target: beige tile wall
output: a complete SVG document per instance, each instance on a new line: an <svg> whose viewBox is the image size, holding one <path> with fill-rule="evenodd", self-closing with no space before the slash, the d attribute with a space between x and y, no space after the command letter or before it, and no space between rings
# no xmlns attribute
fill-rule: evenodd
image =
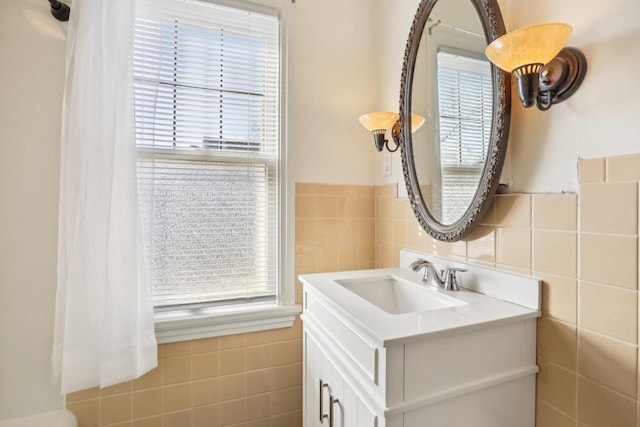
<svg viewBox="0 0 640 427"><path fill-rule="evenodd" d="M159 367L137 380L102 389L94 388L66 396L66 406L77 416L80 427L96 426L161 427L192 427L237 426L250 427L301 426L302 347L301 342L301 323L298 318L292 328L159 345Z"/></svg>
<svg viewBox="0 0 640 427"><path fill-rule="evenodd" d="M448 244L433 240L420 229L407 202L396 200L394 186L376 187L376 267L395 266L398 262L398 250L403 247L446 255L539 277L543 280L543 316L539 319L537 351L540 370L537 379L537 426L640 427L638 357L638 182L640 178L640 155L579 161L580 194L527 194L497 195L489 212L480 225L463 241Z"/></svg>
<svg viewBox="0 0 640 427"><path fill-rule="evenodd" d="M159 345L159 367L137 380L102 389L95 388L67 395L66 406L78 417L79 427L214 427L221 426L244 427L302 427L302 364L301 321L297 319L292 328ZM374 187L307 184L296 184L296 274L352 269L372 268L374 264ZM301 285L296 279L296 300L301 302Z"/></svg>
<svg viewBox="0 0 640 427"><path fill-rule="evenodd" d="M374 244L375 238L375 188L371 186L332 185L297 183L296 188L296 241L295 252L297 274L345 270L373 268L375 260ZM297 297L299 302L301 297L299 293Z"/></svg>
<svg viewBox="0 0 640 427"><path fill-rule="evenodd" d="M623 157L580 161L579 172L581 185L579 194L533 194L497 195L484 220L463 242L443 243L430 238L420 228L407 202L395 200L395 186L347 186L297 183L296 188L296 274L398 265L398 252L403 247L450 256L540 277L543 281L543 315L538 324L538 352L537 425L541 427L558 426L640 426L638 388L638 183L640 179L640 156ZM160 367L138 380L102 390L92 389L67 396L67 407L79 416L80 426L106 426L301 426L301 326L298 319L293 328L160 346ZM296 280L296 300L301 302L301 285Z"/></svg>

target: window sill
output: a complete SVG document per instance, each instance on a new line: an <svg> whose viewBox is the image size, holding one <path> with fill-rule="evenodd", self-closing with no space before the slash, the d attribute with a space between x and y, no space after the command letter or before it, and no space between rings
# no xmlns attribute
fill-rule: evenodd
<svg viewBox="0 0 640 427"><path fill-rule="evenodd" d="M274 329L291 327L295 318L302 310L301 305L278 305L270 303L211 309L212 310L196 313L192 310L179 310L167 312L156 313L154 318L155 322L156 341L161 344L182 341Z"/></svg>

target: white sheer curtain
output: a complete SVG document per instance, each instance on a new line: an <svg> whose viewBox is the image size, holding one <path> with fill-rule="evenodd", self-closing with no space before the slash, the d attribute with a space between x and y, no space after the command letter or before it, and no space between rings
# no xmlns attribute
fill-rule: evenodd
<svg viewBox="0 0 640 427"><path fill-rule="evenodd" d="M64 99L60 186L58 276L53 362L54 379L60 382L63 394L95 386L103 387L136 378L157 365L157 348L154 331L151 291L143 255L143 243L136 187L136 157L134 131L132 87L132 54L135 2L131 0L74 0L69 23L67 54L67 78Z"/></svg>

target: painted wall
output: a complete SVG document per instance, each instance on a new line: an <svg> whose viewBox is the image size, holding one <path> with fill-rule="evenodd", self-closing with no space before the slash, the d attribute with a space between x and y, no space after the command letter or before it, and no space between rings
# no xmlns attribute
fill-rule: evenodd
<svg viewBox="0 0 640 427"><path fill-rule="evenodd" d="M511 139L514 143L510 155L514 191L575 191L578 185L575 158L594 158L634 153L638 151L637 138L640 128L637 118L640 108L637 102L640 85L636 75L639 59L634 53L640 43L640 4L633 0L618 0L604 3L591 0L581 3L541 1L533 9L530 3L522 0L508 0L505 19L508 30L539 22L559 21L569 23L575 29L568 45L582 49L588 59L588 71L582 86L571 99L553 107L551 114L534 111L526 111L518 105L513 112Z"/></svg>
<svg viewBox="0 0 640 427"><path fill-rule="evenodd" d="M376 153L371 136L358 122L358 116L376 110L378 71L372 62L378 52L377 46L373 43L372 32L374 25L370 0L321 0L300 0L295 3L295 31L292 40L292 78L289 82L292 101L289 110L289 119L292 125L290 135L293 153L294 182L341 184L371 184L374 178Z"/></svg>
<svg viewBox="0 0 640 427"><path fill-rule="evenodd" d="M640 65L640 60L634 53L640 43L640 3L634 0L617 0L604 3L593 0L581 2L558 2L543 0L532 7L531 2L524 0L499 0L507 31L531 24L557 21L569 23L575 29L568 45L580 48L586 55L588 63L587 75L579 91L569 100L555 106L547 113L534 109L524 110L514 96L506 175L513 192L575 192L578 188L576 159L623 155L637 152L637 136L640 131L640 123L637 119L640 109L637 99L640 87L635 71ZM376 21L383 22L387 31L381 31L376 41L381 52L386 52L379 58L380 80L380 105L397 106L402 57L412 18L419 0L402 0L391 3L383 0L376 0ZM392 177L382 177L383 154L379 156L376 168L376 183L396 182L402 176L398 152L393 155L394 173Z"/></svg>
<svg viewBox="0 0 640 427"><path fill-rule="evenodd" d="M61 108L64 71L65 28L50 16L47 3L39 0L25 0L18 2L3 2L0 18L0 80L3 89L0 98L0 419L63 407L63 398L50 386L50 362L53 328L56 268L57 219Z"/></svg>

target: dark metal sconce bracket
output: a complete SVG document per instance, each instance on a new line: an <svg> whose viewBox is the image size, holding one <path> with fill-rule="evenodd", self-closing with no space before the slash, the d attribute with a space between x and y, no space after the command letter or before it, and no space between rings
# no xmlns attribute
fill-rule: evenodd
<svg viewBox="0 0 640 427"><path fill-rule="evenodd" d="M393 151L395 152L398 148L400 145L400 139L401 123L398 119L394 124L392 128L392 138L396 145L396 147Z"/></svg>
<svg viewBox="0 0 640 427"><path fill-rule="evenodd" d="M382 151L385 146L386 146L388 142L386 138L385 137L386 130L384 129L380 129L372 131L372 133L374 137L374 143L376 147L377 151Z"/></svg>
<svg viewBox="0 0 640 427"><path fill-rule="evenodd" d="M65 22L69 20L70 13L70 9L68 5L57 0L49 0L51 8L51 13L56 19L60 21Z"/></svg>
<svg viewBox="0 0 640 427"><path fill-rule="evenodd" d="M587 68L587 62L585 56L580 50L570 47L566 47L550 62L543 67L540 73L539 84L539 92L536 100L536 104L540 110L545 110L550 109L551 105L559 103L569 98L580 86L586 74Z"/></svg>
<svg viewBox="0 0 640 427"><path fill-rule="evenodd" d="M389 141L385 137L386 129L381 129L372 131L374 137L374 141L377 151L382 151L384 147L390 152L394 152L398 150L399 146L400 122L396 121L392 128L392 138L395 144L395 148L391 149L389 146Z"/></svg>

